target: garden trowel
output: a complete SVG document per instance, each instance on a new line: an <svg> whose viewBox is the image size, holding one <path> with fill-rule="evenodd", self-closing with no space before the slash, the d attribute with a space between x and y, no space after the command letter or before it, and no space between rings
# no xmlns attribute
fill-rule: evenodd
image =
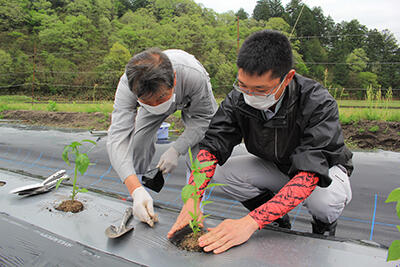
<svg viewBox="0 0 400 267"><path fill-rule="evenodd" d="M129 226L127 227L126 225L128 221L132 216L133 214L132 207L128 207L125 211L121 223L119 227L113 226L115 225L110 225L105 231L106 236L109 238L117 238L134 229L134 227L133 226Z"/></svg>
<svg viewBox="0 0 400 267"><path fill-rule="evenodd" d="M28 185L17 188L14 189L10 191L10 194L16 194L25 196L29 196L47 192L49 191L56 186L57 182L61 179L63 180L69 178L65 170L61 170L51 175L42 182Z"/></svg>

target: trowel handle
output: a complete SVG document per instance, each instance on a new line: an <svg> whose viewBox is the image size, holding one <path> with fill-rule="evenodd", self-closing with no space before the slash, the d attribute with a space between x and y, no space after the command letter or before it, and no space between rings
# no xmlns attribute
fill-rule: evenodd
<svg viewBox="0 0 400 267"><path fill-rule="evenodd" d="M52 182L52 181L57 180L66 174L66 170L61 170L51 175L47 178L40 184L45 185Z"/></svg>
<svg viewBox="0 0 400 267"><path fill-rule="evenodd" d="M128 220L129 220L133 213L132 207L128 207L125 211L121 222L120 229L122 229L126 224Z"/></svg>

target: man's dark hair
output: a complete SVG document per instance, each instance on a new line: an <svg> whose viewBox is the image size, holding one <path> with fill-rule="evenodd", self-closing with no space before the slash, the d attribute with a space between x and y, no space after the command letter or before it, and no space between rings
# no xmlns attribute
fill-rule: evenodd
<svg viewBox="0 0 400 267"><path fill-rule="evenodd" d="M267 30L263 30L254 33L246 39L240 49L237 60L237 66L242 69L247 73L252 75L256 74L259 76L271 70L272 72L272 78L281 78L289 72L293 65L293 59L291 46L289 41L285 35L277 31Z"/></svg>
<svg viewBox="0 0 400 267"><path fill-rule="evenodd" d="M172 65L168 57L158 48L151 48L135 55L132 57L126 66L126 73L131 91L136 94L138 98L151 96L159 91L172 88L174 84L174 73Z"/></svg>

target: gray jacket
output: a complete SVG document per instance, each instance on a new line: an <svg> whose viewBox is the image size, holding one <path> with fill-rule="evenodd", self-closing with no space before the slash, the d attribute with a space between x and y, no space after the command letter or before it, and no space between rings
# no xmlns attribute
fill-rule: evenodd
<svg viewBox="0 0 400 267"><path fill-rule="evenodd" d="M181 156L188 151L188 148L197 144L202 139L211 119L217 110L217 104L213 95L211 86L208 74L199 61L192 55L180 50L166 50L164 52L169 58L176 73L175 100L166 114L149 116L143 119L152 120L145 122L153 127L159 127L159 121L165 119L168 115L172 114L177 110L182 110L182 119L185 125L185 129L182 134L172 145L178 152ZM112 122L108 132L107 149L112 166L123 181L128 176L136 173L133 162L134 140L138 133L134 134L136 121L141 119L137 114L137 110L139 106L136 95L129 89L126 72L120 79L116 92L112 115ZM152 140L153 137L146 137ZM148 142L142 145L148 145Z"/></svg>

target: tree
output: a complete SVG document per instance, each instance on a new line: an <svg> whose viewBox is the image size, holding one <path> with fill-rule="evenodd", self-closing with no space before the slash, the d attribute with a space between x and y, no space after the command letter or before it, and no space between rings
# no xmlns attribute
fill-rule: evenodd
<svg viewBox="0 0 400 267"><path fill-rule="evenodd" d="M353 52L348 55L346 59L346 63L350 65L349 68L354 72L360 72L366 69L368 61L369 60L364 49L360 48L356 48L358 49L353 50Z"/></svg>
<svg viewBox="0 0 400 267"><path fill-rule="evenodd" d="M284 14L284 9L282 5L280 0L258 0L256 5L253 11L253 18L257 20L263 20L267 21L269 18L274 17L280 17Z"/></svg>
<svg viewBox="0 0 400 267"><path fill-rule="evenodd" d="M244 20L248 19L249 15L247 13L243 8L241 8L234 14L238 17L239 17L240 20Z"/></svg>
<svg viewBox="0 0 400 267"><path fill-rule="evenodd" d="M12 59L10 55L5 51L0 49L0 86L5 86L10 85L11 79L10 74L12 66Z"/></svg>
<svg viewBox="0 0 400 267"><path fill-rule="evenodd" d="M378 77L375 73L367 72L360 72L359 74L358 72L358 77L361 88L367 88L371 85L373 89L378 89L380 86L378 82Z"/></svg>
<svg viewBox="0 0 400 267"><path fill-rule="evenodd" d="M94 90L96 90L96 100L100 96L104 97L105 96L113 95L118 83L120 76L124 73L125 67L131 57L129 50L120 43L116 42L110 49L108 54L104 58L102 64L96 68L97 75L95 83L103 88L99 90L94 87Z"/></svg>
<svg viewBox="0 0 400 267"><path fill-rule="evenodd" d="M269 19L266 24L266 28L269 29L275 30L286 33L289 33L290 29L290 27L288 23L282 18L278 17L273 17Z"/></svg>

